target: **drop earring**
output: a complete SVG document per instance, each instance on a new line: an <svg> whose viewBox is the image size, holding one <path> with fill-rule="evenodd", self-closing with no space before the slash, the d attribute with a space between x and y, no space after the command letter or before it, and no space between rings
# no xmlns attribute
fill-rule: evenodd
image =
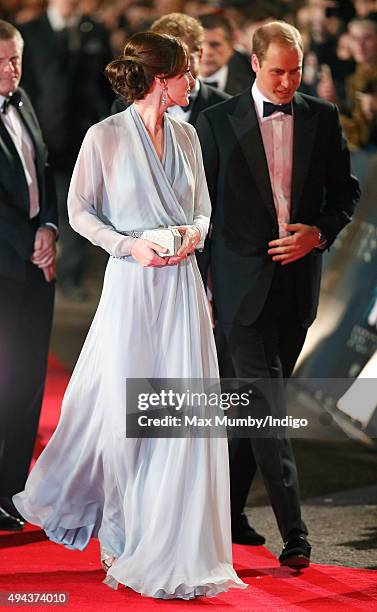
<svg viewBox="0 0 377 612"><path fill-rule="evenodd" d="M161 98L161 103L162 105L166 105L167 103L167 94L168 90L166 85L164 82L163 86Z"/></svg>

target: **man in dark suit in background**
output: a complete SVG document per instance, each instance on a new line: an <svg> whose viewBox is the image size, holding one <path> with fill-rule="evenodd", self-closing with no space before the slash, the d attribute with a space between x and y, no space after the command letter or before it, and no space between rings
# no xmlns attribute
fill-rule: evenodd
<svg viewBox="0 0 377 612"><path fill-rule="evenodd" d="M200 67L200 79L206 83L231 95L236 95L244 91L247 87L251 85L254 79L254 75L247 57L242 53L234 49L232 25L227 17L221 14L214 13L202 16L200 21L204 29L204 37L203 52Z"/></svg>
<svg viewBox="0 0 377 612"><path fill-rule="evenodd" d="M253 37L252 66L257 76L252 89L202 113L197 124L214 212L211 245L211 268L216 316L216 330L221 376L267 381L272 388L273 405L259 399L250 409L262 411L262 415L284 416L286 410L283 379L290 376L303 345L308 328L316 317L321 275L321 249L330 246L343 227L350 222L359 195L358 182L350 173L349 153L341 131L337 108L332 104L296 93L301 77L303 54L300 33L285 22L273 22L258 28ZM234 542L248 543L248 525L243 510L257 464L261 471L284 543L280 563L294 567L306 567L309 563L311 548L306 538L307 530L301 518L296 465L289 439L264 432L266 437L256 437L249 429L243 437L230 440L232 533Z"/></svg>
<svg viewBox="0 0 377 612"><path fill-rule="evenodd" d="M111 90L104 76L104 68L112 58L108 32L103 25L80 13L78 0L49 0L47 10L38 18L22 26L21 31L25 42L23 86L30 97L35 109L49 152L51 164L54 170L58 196L58 203L61 219L58 265L58 286L67 297L79 301L85 298L82 283L86 240L69 227L66 202L71 175L82 140L88 128L108 115L113 97Z"/></svg>
<svg viewBox="0 0 377 612"><path fill-rule="evenodd" d="M24 488L34 447L45 381L47 357L53 310L57 221L56 195L52 174L47 164L47 152L35 114L28 98L23 90L18 88L21 72L23 41L19 31L7 22L0 21L0 284L0 530L20 530L24 523L20 520L11 500L12 495Z"/></svg>
<svg viewBox="0 0 377 612"><path fill-rule="evenodd" d="M180 13L171 13L160 18L153 23L150 29L154 32L175 36L184 40L188 47L190 55L190 70L193 77L196 81L191 90L189 98L190 102L188 107L182 108L178 106L170 107L167 111L177 118L186 121L195 126L200 112L205 109L228 99L231 96L203 83L197 78L199 71L203 50L204 32L203 28L198 20L190 16ZM207 241L204 248L201 253L196 253L199 268L205 285L207 281L209 258L208 244ZM125 110L127 104L119 97L113 104L112 109L113 113L119 112Z"/></svg>

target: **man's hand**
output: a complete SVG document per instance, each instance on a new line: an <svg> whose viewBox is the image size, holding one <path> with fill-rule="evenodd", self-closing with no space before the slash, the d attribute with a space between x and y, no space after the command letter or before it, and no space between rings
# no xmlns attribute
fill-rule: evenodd
<svg viewBox="0 0 377 612"><path fill-rule="evenodd" d="M34 244L34 251L30 261L43 270L50 267L55 263L56 251L56 238L54 230L47 227L41 227L36 232Z"/></svg>
<svg viewBox="0 0 377 612"><path fill-rule="evenodd" d="M337 93L331 72L330 68L326 65L322 65L321 68L319 81L317 85L317 95L321 98L329 102L334 103L338 103L338 98Z"/></svg>
<svg viewBox="0 0 377 612"><path fill-rule="evenodd" d="M50 282L55 279L56 275L56 263L54 259L54 262L49 266L42 268L42 269L44 276L46 282Z"/></svg>
<svg viewBox="0 0 377 612"><path fill-rule="evenodd" d="M370 94L359 92L356 93L357 97L359 100L362 111L367 120L372 121L377 113L377 94Z"/></svg>
<svg viewBox="0 0 377 612"><path fill-rule="evenodd" d="M285 224L285 229L292 234L286 237L277 239L269 242L268 254L272 256L273 261L277 261L284 265L297 260L305 256L315 248L319 246L319 232L318 228L300 223L294 224Z"/></svg>

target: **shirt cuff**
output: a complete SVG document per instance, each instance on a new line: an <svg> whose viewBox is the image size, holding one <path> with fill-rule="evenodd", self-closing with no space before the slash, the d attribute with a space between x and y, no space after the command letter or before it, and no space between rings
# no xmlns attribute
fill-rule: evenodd
<svg viewBox="0 0 377 612"><path fill-rule="evenodd" d="M47 222L40 226L41 228L45 227L53 229L55 233L55 239L58 240L59 235L59 231L57 226L53 223L51 222Z"/></svg>
<svg viewBox="0 0 377 612"><path fill-rule="evenodd" d="M319 244L316 246L314 250L316 251L323 252L327 247L327 239L325 235L324 235L322 231L318 226L314 226L318 233Z"/></svg>

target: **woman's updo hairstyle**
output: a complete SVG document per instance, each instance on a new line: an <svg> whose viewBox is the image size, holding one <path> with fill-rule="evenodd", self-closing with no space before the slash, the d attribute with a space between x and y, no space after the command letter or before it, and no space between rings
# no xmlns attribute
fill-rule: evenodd
<svg viewBox="0 0 377 612"><path fill-rule="evenodd" d="M155 76L160 75L165 78L171 78L186 71L189 60L188 49L183 41L170 35L160 34L148 31L135 34L128 39L122 55L107 65L105 73L114 91L129 102L143 99L148 92L153 82Z"/></svg>

